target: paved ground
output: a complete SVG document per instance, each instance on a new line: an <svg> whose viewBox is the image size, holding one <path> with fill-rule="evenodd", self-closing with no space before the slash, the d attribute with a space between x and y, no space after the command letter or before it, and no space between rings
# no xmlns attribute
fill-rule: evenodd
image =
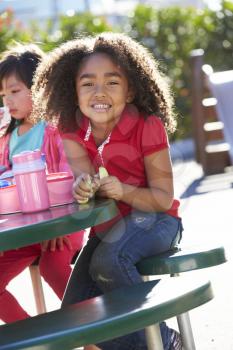
<svg viewBox="0 0 233 350"><path fill-rule="evenodd" d="M191 272L191 276L201 276L209 278L212 282L215 298L210 302L194 310L190 313L194 331L197 348L197 350L233 350L232 314L233 310L233 285L231 280L233 268L233 244L232 236L233 232L232 215L233 185L233 172L205 177L203 177L201 168L194 162L186 162L175 164L175 180L177 193L182 195L182 214L185 231L183 237L182 245L186 245L219 244L224 246L227 252L228 258L228 262L220 266L199 271ZM183 194L183 188L187 190Z"/></svg>
<svg viewBox="0 0 233 350"><path fill-rule="evenodd" d="M201 168L193 161L180 161L179 159L174 162L174 170L176 190L177 195L181 196L181 212L185 229L183 237L182 245L187 245L220 244L224 246L228 254L229 262L220 266L190 273L188 273L192 279L196 276L203 276L208 278L212 281L215 297L212 301L194 310L190 313L196 342L197 350L233 350L233 333L232 329L233 301L233 285L232 281L233 261L233 239L232 241L233 227L232 221L233 215L232 211L233 189L233 172L211 176L203 178ZM11 283L10 288L13 292L17 293L21 302L24 306L32 315L35 314L35 310L28 271L24 271L15 281ZM59 301L47 285L45 285L46 298L48 310L52 310L59 307ZM169 325L176 327L174 320L168 320Z"/></svg>

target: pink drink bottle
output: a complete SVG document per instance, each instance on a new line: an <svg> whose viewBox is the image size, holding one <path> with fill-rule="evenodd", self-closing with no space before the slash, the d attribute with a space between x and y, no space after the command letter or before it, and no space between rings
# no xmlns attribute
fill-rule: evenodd
<svg viewBox="0 0 233 350"><path fill-rule="evenodd" d="M48 189L45 170L45 165L42 159L40 149L35 151L28 151L22 152L12 157L13 165L13 172L15 179L17 189L19 198L20 205L22 212L26 213L35 212L48 209L50 205L49 198Z"/></svg>

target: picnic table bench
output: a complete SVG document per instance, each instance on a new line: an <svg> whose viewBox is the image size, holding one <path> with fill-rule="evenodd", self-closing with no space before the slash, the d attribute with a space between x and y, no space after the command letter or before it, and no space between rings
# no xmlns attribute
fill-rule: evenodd
<svg viewBox="0 0 233 350"><path fill-rule="evenodd" d="M193 247L182 247L176 248L167 252L146 258L139 262L137 265L138 270L143 277L145 281L149 280L151 276L155 277L159 275L164 275L168 274L171 276L179 276L180 273L207 268L219 265L226 262L227 260L224 247L220 246L215 246L207 245L199 246ZM190 320L189 313L185 312L176 316L184 348L190 350L196 350L196 348ZM152 334L152 340L149 341L153 345L148 349L150 350L154 348L153 339L153 331ZM151 335L151 331L148 336L148 339Z"/></svg>
<svg viewBox="0 0 233 350"><path fill-rule="evenodd" d="M145 280L149 280L151 276L155 277L159 275L164 275L168 274L172 276L177 276L181 273L216 266L226 262L227 260L224 247L207 245L207 246L180 247L157 255L146 258L141 261L136 265L138 270ZM184 344L186 349L195 350L196 348L189 315L187 312L177 315L177 321L183 344ZM30 267L30 272L33 269L35 275L34 280L36 279L38 283L34 283L35 297L37 292L41 296L35 298L40 307L40 311L46 310L41 280L39 272L38 265L34 265ZM149 350L154 348L154 328L150 331L148 331L148 342L150 343Z"/></svg>
<svg viewBox="0 0 233 350"><path fill-rule="evenodd" d="M162 321L197 307L207 302L213 298L213 295L210 282L190 281L187 282L186 278L181 277L161 280L158 284L154 281L143 282L139 284L114 290L102 296L90 299L76 304L70 305L58 310L39 315L20 321L11 324L7 324L0 327L0 350L13 350L22 349L45 350L68 350L88 344L95 344L134 332L150 325L157 324ZM155 326L156 350L163 350L160 338L160 333Z"/></svg>

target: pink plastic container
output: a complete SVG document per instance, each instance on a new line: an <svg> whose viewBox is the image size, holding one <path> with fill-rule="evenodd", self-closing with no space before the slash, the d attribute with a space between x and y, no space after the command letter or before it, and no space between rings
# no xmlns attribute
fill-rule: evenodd
<svg viewBox="0 0 233 350"><path fill-rule="evenodd" d="M0 214L8 214L12 213L19 212L21 211L19 201L16 185L12 185L2 188L0 188Z"/></svg>
<svg viewBox="0 0 233 350"><path fill-rule="evenodd" d="M48 209L50 205L49 198L45 169L45 165L41 158L41 153L39 149L35 151L28 151L22 152L12 157L13 165L13 172L15 179L17 189L19 198L20 205L22 212L26 213L35 212Z"/></svg>
<svg viewBox="0 0 233 350"><path fill-rule="evenodd" d="M55 173L47 174L47 181L49 194L50 204L51 206L55 206L70 203L72 203L74 200L72 193L72 188L73 182L74 180L72 175L71 175L67 172L62 172L58 173Z"/></svg>

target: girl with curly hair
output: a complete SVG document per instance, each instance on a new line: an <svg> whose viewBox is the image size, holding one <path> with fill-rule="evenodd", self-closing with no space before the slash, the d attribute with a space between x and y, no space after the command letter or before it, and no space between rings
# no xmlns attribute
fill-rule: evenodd
<svg viewBox="0 0 233 350"><path fill-rule="evenodd" d="M9 175L12 165L12 156L20 152L30 150L41 149L46 156L46 160L48 172L71 171L66 159L61 138L56 128L42 121L34 125L30 119L32 112L32 107L31 88L34 74L37 67L43 58L44 54L39 47L33 44L22 45L18 44L3 53L0 62L0 93L4 106L8 107L11 116L10 123L1 130L2 134L0 138L0 163L8 171L4 175ZM15 250L0 252L0 319L6 323L14 322L29 317L28 311L24 310L15 297L7 288L8 284L27 267L31 265L35 260L39 258L39 266L41 274L61 300L71 272L71 268L70 263L73 257L82 247L84 239L84 230L73 235L61 237ZM43 233L41 238L43 242Z"/></svg>
<svg viewBox="0 0 233 350"><path fill-rule="evenodd" d="M86 201L94 194L90 181L102 166L106 168L108 175L100 179L94 190L96 196L115 199L120 214L110 222L97 226L91 230L91 234L87 244L81 253L75 266L63 300L63 305L78 302L122 286L140 283L142 279L135 266L137 262L146 257L166 251L172 248L181 240L182 224L178 213L179 201L174 198L172 167L170 159L167 131L173 132L176 126L171 97L166 79L160 72L157 63L149 52L141 45L124 34L110 33L103 33L94 37L82 38L67 42L52 52L39 68L34 87L34 100L37 113L58 123L62 135L67 157L76 178L74 185L74 197L81 203ZM103 350L147 349L145 339L144 330L116 339L96 345ZM179 334L161 322L160 329L165 350L180 350L182 346ZM59 116L54 120L54 115Z"/></svg>

